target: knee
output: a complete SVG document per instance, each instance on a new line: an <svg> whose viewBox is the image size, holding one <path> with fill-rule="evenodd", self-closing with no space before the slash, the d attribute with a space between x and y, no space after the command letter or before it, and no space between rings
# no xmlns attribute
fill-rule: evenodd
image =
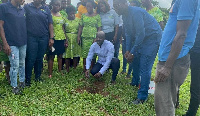
<svg viewBox="0 0 200 116"><path fill-rule="evenodd" d="M113 58L112 60L112 64L115 64L115 66L120 67L120 60L117 58Z"/></svg>

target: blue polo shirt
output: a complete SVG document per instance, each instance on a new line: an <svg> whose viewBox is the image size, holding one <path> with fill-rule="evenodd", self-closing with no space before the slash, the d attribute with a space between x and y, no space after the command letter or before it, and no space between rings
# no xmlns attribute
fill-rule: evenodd
<svg viewBox="0 0 200 116"><path fill-rule="evenodd" d="M49 24L53 24L53 22L51 12L47 5L42 5L41 7L37 8L32 4L34 3L29 3L31 4L26 4L24 7L24 8L26 11L26 19L27 29L28 35L39 37L49 36Z"/></svg>
<svg viewBox="0 0 200 116"><path fill-rule="evenodd" d="M133 7L129 6L128 9L128 14L126 15L122 15L124 25L125 29L126 43L126 50L131 52L131 53L135 55L138 53L151 54L152 51L150 50L154 50L154 46L156 46L155 44L159 45L161 37L157 37L162 34L161 33L162 31L160 26L154 17L150 15L147 11L139 7ZM134 45L132 42L134 41ZM148 49L145 48L149 47L148 48ZM133 46L131 45L133 44Z"/></svg>
<svg viewBox="0 0 200 116"><path fill-rule="evenodd" d="M9 46L17 46L19 47L25 45L27 43L27 39L26 22L25 24L26 20L25 11L22 7L18 8L14 6L9 2L1 4L0 5L0 20L4 21L4 26L3 24L6 39Z"/></svg>
<svg viewBox="0 0 200 116"><path fill-rule="evenodd" d="M159 61L166 61L168 57L171 50L172 43L176 35L176 31L177 21L182 20L191 20L191 23L187 32L187 36L184 42L184 44L180 53L177 59L181 58L188 54L189 51L192 47L195 41L199 20L199 12L200 14L199 8L200 4L200 0L176 0L174 4L171 8L169 18L165 28L164 31L161 41L159 51L158 53Z"/></svg>

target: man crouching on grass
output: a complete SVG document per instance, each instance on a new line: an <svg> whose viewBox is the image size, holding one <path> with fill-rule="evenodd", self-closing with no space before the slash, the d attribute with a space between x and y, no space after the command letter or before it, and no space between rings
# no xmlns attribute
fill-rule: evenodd
<svg viewBox="0 0 200 116"><path fill-rule="evenodd" d="M113 72L112 75L111 83L114 84L116 79L117 74L120 67L120 63L119 59L115 58L114 55L114 45L109 41L105 40L105 33L102 31L98 32L97 33L96 42L93 43L90 48L86 61L86 69L85 76L88 77L89 77L89 72L96 78L100 78L105 72L108 69L112 69ZM95 64L91 70L92 71L89 71L92 59L93 59L94 54L97 54L98 58L98 60L96 64Z"/></svg>

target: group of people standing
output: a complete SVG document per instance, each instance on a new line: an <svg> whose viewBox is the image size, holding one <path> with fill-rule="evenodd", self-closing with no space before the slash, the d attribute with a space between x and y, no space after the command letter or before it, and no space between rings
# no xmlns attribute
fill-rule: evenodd
<svg viewBox="0 0 200 116"><path fill-rule="evenodd" d="M190 57L189 52L194 44L199 20L199 12L200 0L175 0L172 5L168 22L164 28L162 13L159 8L152 5L151 0L142 0L142 4L146 9L138 7L138 2L130 2L129 6L126 0L100 0L96 1L90 0L82 0L77 9L71 4L71 0L51 0L50 6L46 5L43 0L33 0L33 3L25 4L23 8L24 0L11 0L8 2L0 5L0 35L2 42L2 48L4 52L0 52L0 58L6 54L8 58L4 57L8 68L6 69L7 77L10 77L11 85L13 88L13 93L18 94L26 86L31 86L31 80L32 70L34 67L35 81L41 81L41 74L44 54L46 53L48 61L49 78L52 77L53 64L55 55L57 55L58 65L58 71L62 74L63 59L66 66L66 71L69 72L71 58L73 61L73 67L76 68L79 61L79 57L83 57L83 71L88 78L90 72L94 77L99 78L110 68L113 72L111 82L114 85L120 66L120 62L118 58L119 53L120 39L123 38L122 42L123 52L123 73L126 73L126 64L129 63L129 69L127 77L130 77L131 70L133 73L133 77L130 85L138 87L140 85L138 92L137 98L131 103L136 104L144 103L147 99L152 67L158 52L159 61L157 65L157 71L155 79L156 86L155 93L155 107L157 116L171 116L175 115L175 107L179 88L183 83L188 73L190 62ZM188 111L186 115L191 116L195 115L199 106L199 74L197 73L199 69L195 64L199 58L198 53L199 47L197 41L191 53L191 62L192 75L191 92L191 103ZM17 76L19 73L19 84L17 84ZM96 61L97 55L99 60Z"/></svg>

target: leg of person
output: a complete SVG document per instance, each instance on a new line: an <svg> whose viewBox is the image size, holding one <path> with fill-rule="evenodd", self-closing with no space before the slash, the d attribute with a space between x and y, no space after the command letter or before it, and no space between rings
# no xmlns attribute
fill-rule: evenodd
<svg viewBox="0 0 200 116"><path fill-rule="evenodd" d="M93 67L90 72L93 76L100 71L100 70L103 66L103 65L97 62Z"/></svg>
<svg viewBox="0 0 200 116"><path fill-rule="evenodd" d="M176 104L178 88L182 85L188 73L189 69L190 61L189 54L185 56L175 61L175 62L172 69L171 74L167 79L166 81L158 83L155 84L155 96L154 94L155 100L155 107L156 115L159 116L175 116L175 104ZM165 62L159 62L157 65L157 70L162 68L165 64Z"/></svg>
<svg viewBox="0 0 200 116"><path fill-rule="evenodd" d="M37 64L35 76L35 81L41 81L40 75L41 77L41 72L43 60L44 55L46 51L48 43L48 36L46 37L42 37L38 39L38 48L36 62Z"/></svg>
<svg viewBox="0 0 200 116"><path fill-rule="evenodd" d="M53 77L52 76L53 66L54 59L54 55L49 55L48 66L49 74L49 78ZM37 70L37 69L36 68L36 70Z"/></svg>
<svg viewBox="0 0 200 116"><path fill-rule="evenodd" d="M85 73L86 69L86 58L83 58L83 70Z"/></svg>
<svg viewBox="0 0 200 116"><path fill-rule="evenodd" d="M186 116L195 116L199 107L200 103L200 61L199 63L200 57L200 53L196 53L192 52L191 55L191 82L190 91L191 95L190 102L188 110L186 114Z"/></svg>
<svg viewBox="0 0 200 116"><path fill-rule="evenodd" d="M132 76L132 80L130 84L130 85L135 86L139 86L140 76L140 70L139 72L140 64L140 54L138 54L135 58L134 56L133 62L130 64L135 64L132 66L132 70L134 70L132 74L133 78Z"/></svg>
<svg viewBox="0 0 200 116"><path fill-rule="evenodd" d="M58 63L58 71L61 72L62 66L62 54L58 55L58 59L57 57Z"/></svg>
<svg viewBox="0 0 200 116"><path fill-rule="evenodd" d="M73 66L75 70L78 64L78 57L74 57L73 60Z"/></svg>
<svg viewBox="0 0 200 116"><path fill-rule="evenodd" d="M114 52L114 57L118 58L119 54L120 43L120 39L122 36L122 27L121 25L118 29L117 38L117 40L114 44L115 54Z"/></svg>
<svg viewBox="0 0 200 116"><path fill-rule="evenodd" d="M113 58L111 62L110 67L111 68L113 72L112 76L111 83L114 83L116 79L116 77L118 73L120 66L120 60L117 58Z"/></svg>
<svg viewBox="0 0 200 116"><path fill-rule="evenodd" d="M26 81L26 85L29 86L30 86L31 82L31 80L32 70L36 60L38 49L38 38L33 37L29 36L28 35L27 46L26 54L25 65L25 76L26 80L24 81ZM33 69L35 70L35 68ZM35 72L37 71L33 71Z"/></svg>
<svg viewBox="0 0 200 116"><path fill-rule="evenodd" d="M133 71L133 67L134 63L133 62L129 64L128 72L126 77L129 78L130 78L131 72Z"/></svg>
<svg viewBox="0 0 200 116"><path fill-rule="evenodd" d="M18 86L17 83L17 77L19 69L19 48L15 46L10 46L11 52L9 56L10 66L11 64L9 75L10 75L11 85L13 88L13 93L15 94L19 94L20 92L19 88L16 86Z"/></svg>
<svg viewBox="0 0 200 116"><path fill-rule="evenodd" d="M124 56L124 55L126 51L126 47L125 43L126 45L125 40L122 40L122 47L123 61L123 65L122 70L123 68L122 73L126 73L127 61L125 57Z"/></svg>
<svg viewBox="0 0 200 116"><path fill-rule="evenodd" d="M66 71L69 72L70 62L70 58L67 58L65 59Z"/></svg>
<svg viewBox="0 0 200 116"><path fill-rule="evenodd" d="M140 64L139 68L140 66L139 70L141 78L140 86L140 90L139 88L137 98L143 102L147 99L148 95L149 86L151 77L151 73L152 67L154 63L156 55L157 51L156 53L157 49L154 54L153 52L152 55L141 54L140 59Z"/></svg>
<svg viewBox="0 0 200 116"><path fill-rule="evenodd" d="M11 83L10 80L9 72L10 70L10 63L11 62L7 61L3 63L5 63L4 69L5 68L6 77L8 81L9 85Z"/></svg>
<svg viewBox="0 0 200 116"><path fill-rule="evenodd" d="M20 81L19 87L23 89L25 86L25 63L26 53L26 49L27 45L22 45L24 46L19 47L19 83Z"/></svg>

